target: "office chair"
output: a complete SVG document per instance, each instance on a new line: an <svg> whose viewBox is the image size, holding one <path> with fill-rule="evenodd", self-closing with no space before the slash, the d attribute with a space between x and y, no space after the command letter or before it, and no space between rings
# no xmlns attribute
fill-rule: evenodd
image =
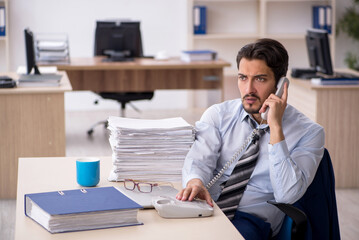
<svg viewBox="0 0 359 240"><path fill-rule="evenodd" d="M104 61L133 61L134 58L143 56L142 42L140 28L140 22L103 21L97 21L96 26L95 38L94 55L97 56L106 55L109 57ZM96 93L104 99L116 100L120 105L120 116L125 117L125 109L128 102L135 110L139 112L137 108L131 104L132 101L145 100L151 100L155 92L102 92ZM103 124L106 129L107 127L107 121L101 121L94 124L86 133L90 136L93 134L95 126Z"/></svg>
<svg viewBox="0 0 359 240"><path fill-rule="evenodd" d="M126 104L130 104L136 111L140 112L140 110L130 103L133 101L142 100L150 100L154 97L154 92L101 92L97 94L103 98L103 99L107 99L116 100L120 105L120 116L125 118L125 114ZM108 125L108 120L104 120L96 123L90 127L90 128L87 132L87 133L90 137L94 132L94 128L99 125L103 125L106 129Z"/></svg>
<svg viewBox="0 0 359 240"><path fill-rule="evenodd" d="M279 240L298 239L304 239L308 240L313 239L340 239L340 235L335 192L335 179L331 159L328 151L325 149L324 154L313 181L302 198L292 205L281 203L277 203L273 201L267 201L277 207L286 214L283 224L277 239Z"/></svg>

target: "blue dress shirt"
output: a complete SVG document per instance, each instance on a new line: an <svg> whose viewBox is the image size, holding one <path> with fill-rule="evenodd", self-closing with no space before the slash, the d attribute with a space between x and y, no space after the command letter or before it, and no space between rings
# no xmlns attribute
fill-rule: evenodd
<svg viewBox="0 0 359 240"><path fill-rule="evenodd" d="M312 181L324 152L324 131L322 127L311 120L288 104L282 120L283 132L286 139L273 145L269 144L270 128L260 139L260 151L256 166L248 183L237 210L252 214L270 223L274 234L278 233L285 215L275 207L267 203L269 199L285 203L293 203L301 198ZM225 164L240 147L253 130L246 119L251 116L243 109L241 98L214 105L206 110L200 120L196 124L196 139L185 159L183 170L183 187L185 187L188 181L194 178L200 178L205 186L222 168ZM228 179L235 165L234 162L209 190L213 200L217 200L221 191L220 184ZM256 125L260 128L264 128L269 125Z"/></svg>

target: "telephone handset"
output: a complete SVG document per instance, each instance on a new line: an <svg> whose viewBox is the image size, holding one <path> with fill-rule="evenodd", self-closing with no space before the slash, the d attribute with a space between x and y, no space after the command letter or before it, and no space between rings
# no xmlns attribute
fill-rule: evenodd
<svg viewBox="0 0 359 240"><path fill-rule="evenodd" d="M276 96L281 97L283 93L284 89L284 83L287 82L287 86L289 86L289 80L285 77L281 77L277 85L277 90L275 94ZM268 106L265 112L261 114L261 118L264 120L268 120L267 119L269 108Z"/></svg>

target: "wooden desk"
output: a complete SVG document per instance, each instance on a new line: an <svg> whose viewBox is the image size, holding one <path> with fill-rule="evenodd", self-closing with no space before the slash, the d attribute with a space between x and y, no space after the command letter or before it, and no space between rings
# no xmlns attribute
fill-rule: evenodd
<svg viewBox="0 0 359 240"><path fill-rule="evenodd" d="M336 187L341 188L348 187L346 188L359 187L359 150L358 146L359 140L359 129L358 125L359 119L359 85L354 85L350 86L346 85L324 86L313 85L309 80L292 79L290 81L288 102L311 119L324 127L325 131L325 145L331 155L336 181Z"/></svg>
<svg viewBox="0 0 359 240"><path fill-rule="evenodd" d="M186 63L177 58L173 58L165 61L161 61L152 59L136 59L132 62L103 62L104 57L91 57L89 58L71 58L71 63L68 64L56 65L58 69L66 71L71 82L73 90L88 90L96 92L119 92L124 91L128 92L151 91L162 89L223 89L222 85L223 81L223 68L231 64L222 60Z"/></svg>
<svg viewBox="0 0 359 240"><path fill-rule="evenodd" d="M123 239L130 240L147 239L160 240L177 239L181 240L202 239L219 239L232 240L244 239L216 205L213 217L203 218L181 219L165 219L160 217L155 210L151 209L138 211L138 219L145 225L135 226L78 232L51 234L31 219L25 216L24 211L24 194L30 193L61 190L76 189L80 188L76 182L76 158L65 157L63 158L19 158L18 182L16 211L15 240L29 239L34 239L38 240L45 239L84 239L88 240L95 239ZM98 186L118 186L122 184L106 181L112 166L112 161L111 157L101 157L101 164L100 168L101 179Z"/></svg>
<svg viewBox="0 0 359 240"><path fill-rule="evenodd" d="M16 198L18 157L52 156L65 156L65 134L64 91L71 91L71 86L67 77L66 73L62 72L63 76L60 87L20 87L9 89L0 89L0 135L0 198ZM18 77L13 73L3 73L0 75L8 75L15 79Z"/></svg>

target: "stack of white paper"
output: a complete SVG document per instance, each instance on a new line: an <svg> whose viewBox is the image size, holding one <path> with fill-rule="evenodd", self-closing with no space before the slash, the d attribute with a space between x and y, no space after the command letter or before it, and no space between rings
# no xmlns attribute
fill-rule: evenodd
<svg viewBox="0 0 359 240"><path fill-rule="evenodd" d="M194 127L189 124L181 117L155 120L141 119L135 119L116 117L111 116L108 120L108 128L110 131L110 144L113 151L113 168L109 177L109 181L121 181L128 178L130 179L152 181L181 181L181 171L185 157L194 141L195 135Z"/></svg>

